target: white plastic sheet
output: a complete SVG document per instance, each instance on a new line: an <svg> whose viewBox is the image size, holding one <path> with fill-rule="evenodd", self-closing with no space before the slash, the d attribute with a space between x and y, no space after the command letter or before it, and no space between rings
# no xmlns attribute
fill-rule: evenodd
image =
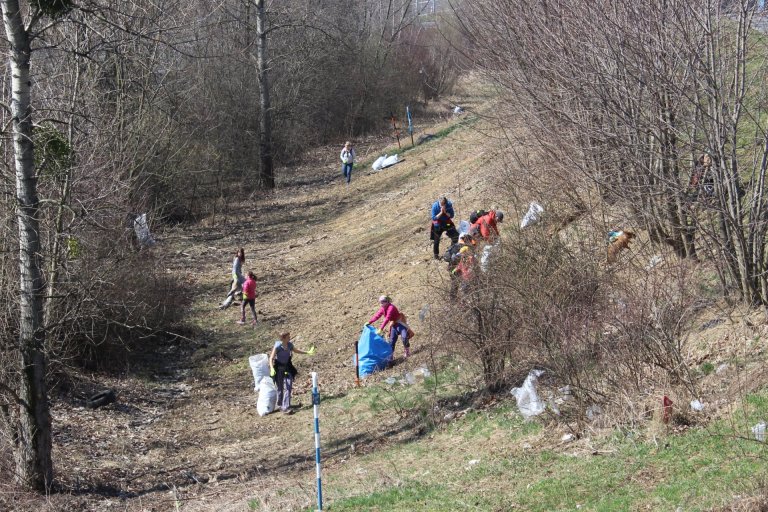
<svg viewBox="0 0 768 512"><path fill-rule="evenodd" d="M537 223L541 220L541 215L544 211L544 209L539 203L535 202L531 202L528 210L521 222L520 227L525 228L533 225Z"/></svg>
<svg viewBox="0 0 768 512"><path fill-rule="evenodd" d="M468 220L461 220L459 224L459 234L461 235L469 232L471 225Z"/></svg>
<svg viewBox="0 0 768 512"><path fill-rule="evenodd" d="M254 380L254 391L258 391L260 383L263 378L269 378L269 366L267 354L257 354L249 357L249 364L251 368Z"/></svg>
<svg viewBox="0 0 768 512"><path fill-rule="evenodd" d="M393 165L398 163L399 159L397 154L396 154L389 156L384 159L381 164L382 168L385 168Z"/></svg>
<svg viewBox="0 0 768 512"><path fill-rule="evenodd" d="M499 242L497 242L491 245L485 245L480 259L480 264L482 272L486 272L488 268L489 261L492 255L496 250Z"/></svg>
<svg viewBox="0 0 768 512"><path fill-rule="evenodd" d="M259 384L259 395L257 401L257 412L261 417L274 411L276 407L277 395L277 389L271 378L262 378Z"/></svg>
<svg viewBox="0 0 768 512"><path fill-rule="evenodd" d="M385 154L374 161L372 165L372 170L376 171L380 170L384 161L387 157L387 155Z"/></svg>
<svg viewBox="0 0 768 512"><path fill-rule="evenodd" d="M138 216L134 219L134 229L138 241L141 246L151 247L155 245L156 242L152 236L149 229L147 219L147 214L145 213Z"/></svg>
<svg viewBox="0 0 768 512"><path fill-rule="evenodd" d="M542 413L545 408L545 404L539 397L536 390L536 383L538 379L545 371L535 369L530 371L522 386L514 388L509 392L515 396L520 413L527 419Z"/></svg>

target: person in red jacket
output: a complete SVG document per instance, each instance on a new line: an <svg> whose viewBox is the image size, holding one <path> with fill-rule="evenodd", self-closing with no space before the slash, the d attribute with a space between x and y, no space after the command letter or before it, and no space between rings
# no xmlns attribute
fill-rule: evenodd
<svg viewBox="0 0 768 512"><path fill-rule="evenodd" d="M394 353L395 348L398 337L402 337L405 357L410 357L409 327L403 319L404 317L394 305L388 296L384 295L379 298L380 309L372 316L368 322L370 326L380 318L384 316L384 321L378 331L379 335L383 337L385 328L389 325L389 342L392 348L392 352Z"/></svg>
<svg viewBox="0 0 768 512"><path fill-rule="evenodd" d="M477 219L472 225L470 229L470 234L476 234L489 243L493 243L499 236L499 232L497 224L503 221L503 212L495 210L490 210L490 211L479 217Z"/></svg>
<svg viewBox="0 0 768 512"><path fill-rule="evenodd" d="M242 288L243 300L241 308L241 320L236 323L244 325L246 318L246 307L249 306L253 315L252 325L256 325L257 321L257 313L255 307L255 299L257 295L256 286L256 275L251 271L249 271Z"/></svg>

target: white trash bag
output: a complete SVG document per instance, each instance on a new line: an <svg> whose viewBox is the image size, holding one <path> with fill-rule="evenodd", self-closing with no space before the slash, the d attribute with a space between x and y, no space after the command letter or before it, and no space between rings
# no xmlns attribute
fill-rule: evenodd
<svg viewBox="0 0 768 512"><path fill-rule="evenodd" d="M535 369L530 371L522 386L514 388L509 392L515 396L520 413L524 416L526 420L543 412L545 408L545 403L539 398L535 386L538 378L545 372L542 370Z"/></svg>
<svg viewBox="0 0 768 512"><path fill-rule="evenodd" d="M259 385L259 395L257 401L257 412L261 417L275 411L277 399L277 389L271 378L262 378Z"/></svg>
<svg viewBox="0 0 768 512"><path fill-rule="evenodd" d="M471 225L468 220L461 220L459 224L459 229L458 229L460 236L469 232Z"/></svg>
<svg viewBox="0 0 768 512"><path fill-rule="evenodd" d="M151 247L154 246L156 242L150 232L147 220L147 214L143 213L134 219L134 230L138 241L141 246Z"/></svg>
<svg viewBox="0 0 768 512"><path fill-rule="evenodd" d="M382 169L383 165L382 165L385 160L388 156L385 154L374 161L372 165L372 169L375 171Z"/></svg>
<svg viewBox="0 0 768 512"><path fill-rule="evenodd" d="M544 209L539 203L535 202L531 202L528 210L521 222L520 227L525 228L533 225L537 223L541 220L541 215L544 211Z"/></svg>
<svg viewBox="0 0 768 512"><path fill-rule="evenodd" d="M381 164L381 168L385 168L394 165L398 163L398 156L399 155L396 154L389 156L384 159Z"/></svg>
<svg viewBox="0 0 768 512"><path fill-rule="evenodd" d="M249 362L252 372L254 380L254 391L258 391L260 382L264 378L269 378L269 366L267 354L259 354L257 355L253 355L249 357Z"/></svg>

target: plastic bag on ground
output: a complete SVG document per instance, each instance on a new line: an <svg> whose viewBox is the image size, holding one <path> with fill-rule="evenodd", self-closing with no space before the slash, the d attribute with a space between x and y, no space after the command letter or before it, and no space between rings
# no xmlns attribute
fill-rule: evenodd
<svg viewBox="0 0 768 512"><path fill-rule="evenodd" d="M381 164L381 168L384 168L397 164L399 160L397 154L396 154L389 156L384 159Z"/></svg>
<svg viewBox="0 0 768 512"><path fill-rule="evenodd" d="M480 260L480 264L482 272L486 272L488 268L489 260L492 254L497 248L497 243L490 245L486 245L483 250Z"/></svg>
<svg viewBox="0 0 768 512"><path fill-rule="evenodd" d="M766 423L762 421L752 427L752 431L756 440L760 442L765 442L766 434Z"/></svg>
<svg viewBox="0 0 768 512"><path fill-rule="evenodd" d="M365 325L358 342L359 370L359 375L363 377L386 368L392 357L392 349L388 342L377 333L375 327Z"/></svg>
<svg viewBox="0 0 768 512"><path fill-rule="evenodd" d="M523 228L533 225L537 223L541 220L541 215L544 211L544 209L539 203L535 202L531 202L528 210L521 222L520 227Z"/></svg>
<svg viewBox="0 0 768 512"><path fill-rule="evenodd" d="M269 366L267 354L257 354L249 357L249 364L251 368L254 380L254 391L258 391L261 380L265 377L269 378Z"/></svg>
<svg viewBox="0 0 768 512"><path fill-rule="evenodd" d="M274 411L276 407L277 395L277 389L272 379L270 378L264 378L260 380L259 389L259 395L257 401L257 412L261 417Z"/></svg>
<svg viewBox="0 0 768 512"><path fill-rule="evenodd" d="M459 228L458 230L460 235L468 233L471 227L471 224L466 220L461 220L459 224Z"/></svg>
<svg viewBox="0 0 768 512"><path fill-rule="evenodd" d="M149 230L147 219L147 214L143 213L135 218L134 223L134 229L138 241L141 246L152 247L156 243Z"/></svg>
<svg viewBox="0 0 768 512"><path fill-rule="evenodd" d="M514 388L510 391L516 398L518 408L521 414L527 419L542 413L545 408L545 403L539 398L535 388L538 377L545 372L542 370L535 369L530 371L522 386Z"/></svg>
<svg viewBox="0 0 768 512"><path fill-rule="evenodd" d="M387 157L387 155L385 154L374 161L372 165L372 169L375 171L382 169L382 165L384 161Z"/></svg>

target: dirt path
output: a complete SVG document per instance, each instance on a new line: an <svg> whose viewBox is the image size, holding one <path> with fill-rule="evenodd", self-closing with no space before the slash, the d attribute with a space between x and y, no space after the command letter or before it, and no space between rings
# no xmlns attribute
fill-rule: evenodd
<svg viewBox="0 0 768 512"><path fill-rule="evenodd" d="M169 510L182 505L185 510L247 510L251 499L267 510L287 510L313 503L314 459L311 431L310 371L319 372L324 403L324 462L329 469L343 462L351 444L358 450L374 450L382 444L410 440L420 435L417 426L401 419L358 414L336 404L353 387L351 357L361 327L376 308L376 297L387 292L401 310L413 318L431 301L446 278L445 264L432 259L427 230L429 206L440 195L447 194L453 201L459 218L465 218L474 207L505 206L484 176L495 145L474 127L460 127L443 138L407 151L404 162L375 174L366 169L356 170L350 187L342 183L335 147L327 148L320 161L283 171L276 193L232 207L226 216L162 234L161 256L170 275L186 281L195 297L188 315L197 332L191 339L161 347L169 364L158 355L156 375L116 377L106 383L121 392L119 404L89 412L66 402L54 406L58 467L70 495L56 495L47 505L53 510ZM297 413L289 417L275 414L260 418L255 411L256 395L246 357L269 351L281 330L290 330L300 347L317 344L316 357L295 356L300 375L294 393ZM239 312L234 308L221 312L215 307L224 295L233 252L242 245L248 254L245 268L258 274L258 327L236 325ZM394 373L425 364L430 334L416 324L415 356L392 370ZM460 120L451 120L427 129L432 134ZM480 103L462 101L470 111Z"/></svg>

